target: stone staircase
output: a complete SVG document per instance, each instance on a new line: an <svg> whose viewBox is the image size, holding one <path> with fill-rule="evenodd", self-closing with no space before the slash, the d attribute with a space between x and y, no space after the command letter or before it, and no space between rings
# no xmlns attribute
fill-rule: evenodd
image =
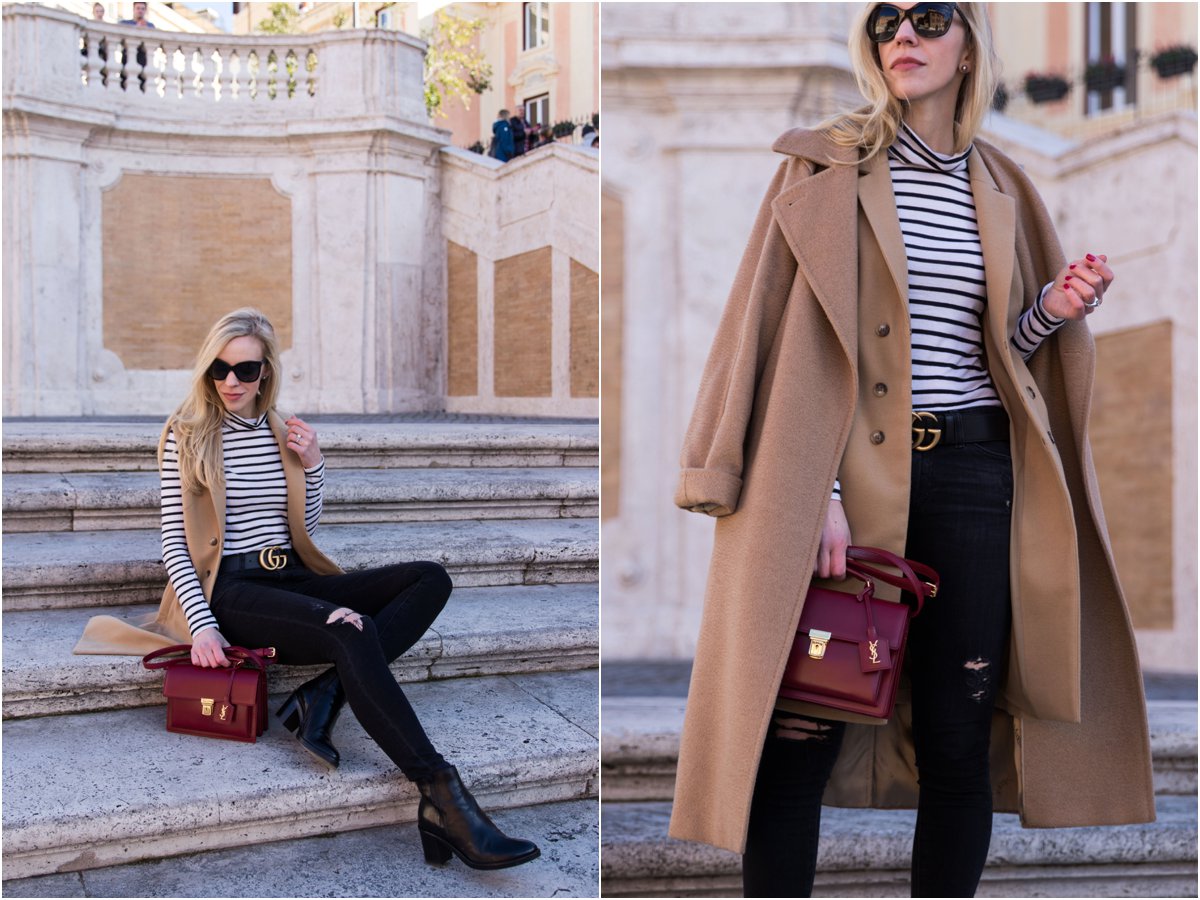
<svg viewBox="0 0 1200 900"><path fill-rule="evenodd" d="M3 545L4 893L12 897L47 892L46 878L72 878L85 892L124 871L123 896L154 892L130 889L169 856L232 854L265 872L276 855L317 853L309 844L347 831L414 821L418 795L346 711L335 735L343 763L332 773L312 761L276 721L254 746L165 733L159 674L145 671L137 658L70 655L86 619L97 612L134 617L155 608L165 579L160 559L155 461L159 424L148 420L13 420L4 423ZM316 539L348 571L405 559L432 559L446 566L457 589L430 633L392 667L434 741L502 827L514 815L543 847L543 859L505 874L456 872L456 890L467 895L594 895L596 882L597 707L598 431L595 422L446 418L313 417L327 461L325 511ZM398 896L445 895L446 883L424 872L418 854L399 868L390 849L380 863L378 891ZM277 666L270 673L273 711L287 691L319 669ZM564 832L585 839L571 850L570 878L547 878ZM290 878L290 894L320 895L345 891L314 871L310 880ZM245 879L244 895L270 896L261 882ZM388 830L416 842L414 827ZM539 810L544 808L546 834L538 832ZM373 831L345 838L360 845Z"/></svg>
<svg viewBox="0 0 1200 900"><path fill-rule="evenodd" d="M1197 703L1193 700L1149 700L1158 820L1153 824L1114 828L1022 829L1016 815L996 814L989 860L977 897L1167 897L1196 896ZM740 857L733 853L666 837L685 701L682 696L613 695L606 662L602 718L602 892L605 897L741 896ZM915 812L906 810L864 810L824 808L815 897L892 897L909 895L908 869ZM647 672L638 681L653 683L655 672Z"/></svg>

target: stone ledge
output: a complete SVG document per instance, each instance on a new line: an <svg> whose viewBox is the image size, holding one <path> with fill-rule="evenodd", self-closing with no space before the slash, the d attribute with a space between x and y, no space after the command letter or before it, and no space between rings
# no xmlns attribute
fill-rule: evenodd
<svg viewBox="0 0 1200 900"><path fill-rule="evenodd" d="M508 520L321 526L315 536L320 547L348 571L390 564L400 560L433 560L445 566L458 586L591 582L597 579L599 546L597 521L590 519ZM4 542L4 610L54 609L135 604L159 599L165 582L158 530L53 532L6 535Z"/></svg>
<svg viewBox="0 0 1200 900"><path fill-rule="evenodd" d="M667 801L673 796L676 765L686 699L681 697L607 697L603 698L604 726L601 738L605 799L620 801ZM1197 788L1197 705L1195 701L1152 700L1147 703L1156 793L1160 795L1195 795Z"/></svg>
<svg viewBox="0 0 1200 900"><path fill-rule="evenodd" d="M467 588L457 591L425 637L391 667L401 683L469 676L576 670L597 666L597 590L595 584ZM10 719L163 704L160 672L145 670L136 657L71 655L87 619L100 609L4 613L3 621L3 716ZM288 691L318 671L319 667L274 666L268 671L271 691ZM146 606L102 610L124 618L138 618L156 607Z"/></svg>
<svg viewBox="0 0 1200 900"><path fill-rule="evenodd" d="M472 519L589 517L597 515L599 487L597 469L583 467L493 468L473 469L327 470L322 521L324 525L370 522L437 521ZM3 497L3 528L5 533L157 528L160 521L159 481L156 472L86 472L78 473L12 473L5 478Z"/></svg>
<svg viewBox="0 0 1200 900"><path fill-rule="evenodd" d="M1016 815L996 814L987 870L977 896L1196 896L1196 806L1194 797L1158 797L1158 822L1115 828L1022 829ZM605 803L602 807L602 892L604 896L741 896L739 855L700 844L674 840L666 836L671 804L657 803ZM907 894L914 812L909 810L859 810L824 808L815 896L893 897Z"/></svg>
<svg viewBox="0 0 1200 900"><path fill-rule="evenodd" d="M336 741L342 756L342 767L332 772L312 760L276 722L254 745L166 733L161 709L136 709L8 722L4 727L4 876L18 878L409 821L415 816L417 793L347 712L338 722ZM411 685L405 689L435 745L456 765L484 807L501 808L596 796L597 675L596 671L467 679ZM272 697L272 711L283 697Z"/></svg>
<svg viewBox="0 0 1200 900"><path fill-rule="evenodd" d="M598 466L599 430L596 423L466 422L416 422L397 424L384 417L323 422L313 417L329 468L493 467ZM157 471L156 452L163 423L142 421L100 421L88 419L52 421L14 419L3 422L3 472Z"/></svg>
<svg viewBox="0 0 1200 900"><path fill-rule="evenodd" d="M598 897L598 809L594 798L504 810L492 815L498 825L508 833L536 841L542 854L533 864L495 872L475 871L455 860L444 867L425 864L416 828L387 826L325 836L262 844L98 869L4 881L4 897L459 897Z"/></svg>

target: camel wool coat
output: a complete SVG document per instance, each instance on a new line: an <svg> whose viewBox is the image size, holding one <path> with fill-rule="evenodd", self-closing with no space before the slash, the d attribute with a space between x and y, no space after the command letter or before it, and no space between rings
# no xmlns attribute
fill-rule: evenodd
<svg viewBox="0 0 1200 900"><path fill-rule="evenodd" d="M714 546L680 750L670 835L742 852L760 754L816 557L834 478L840 475L852 541L904 555L911 458L911 367L906 256L885 153L866 162L815 132L797 129L782 135L774 149L787 156L767 191L710 351L684 447L676 504L717 517ZM997 811L1017 811L1027 828L1152 822L1154 798L1144 695L1132 629L1116 574L1087 436L1095 345L1084 321L1068 321L1025 362L1008 341L1020 314L1065 264L1053 225L1034 187L1016 164L980 139L968 161L986 272L985 357L1010 423L1014 489L1010 553L1012 625L1006 680L995 705L991 772ZM917 788L906 685L902 684L894 716L884 725L850 724L824 802L830 806L915 808Z"/></svg>
<svg viewBox="0 0 1200 900"><path fill-rule="evenodd" d="M157 613L136 623L105 615L91 617L73 652L79 654L143 655L162 647L191 643L190 628L169 579ZM225 517L225 496L223 483L210 491L183 494L183 517L188 550L206 601L210 600L222 557ZM338 574L343 571L316 547L305 528L306 481L303 466L295 453L286 447L287 429L283 419L274 409L268 413L268 421L279 445L287 487L287 516L293 549L308 568L318 574ZM170 426L169 422L164 428L163 441Z"/></svg>

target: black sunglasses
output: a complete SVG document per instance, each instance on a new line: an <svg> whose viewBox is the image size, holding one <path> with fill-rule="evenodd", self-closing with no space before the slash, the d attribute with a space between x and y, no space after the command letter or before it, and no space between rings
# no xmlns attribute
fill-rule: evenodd
<svg viewBox="0 0 1200 900"><path fill-rule="evenodd" d="M232 366L223 360L215 359L210 366L208 371L210 376L216 381L225 381L231 370L239 382L246 383L251 383L259 380L264 360L252 361L245 361Z"/></svg>
<svg viewBox="0 0 1200 900"><path fill-rule="evenodd" d="M884 3L876 6L868 17L866 27L868 36L873 42L880 43L888 42L894 38L905 19L910 19L916 34L924 38L935 38L945 35L951 28L956 5L952 3L918 3L906 10Z"/></svg>

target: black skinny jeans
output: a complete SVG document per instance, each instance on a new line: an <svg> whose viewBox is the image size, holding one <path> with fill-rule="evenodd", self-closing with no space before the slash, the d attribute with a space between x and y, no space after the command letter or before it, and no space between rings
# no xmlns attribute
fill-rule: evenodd
<svg viewBox="0 0 1200 900"><path fill-rule="evenodd" d="M1010 628L1009 532L1012 492L1012 462L1007 440L937 447L912 454L912 477L906 557L931 565L942 577L939 593L911 623L906 665L912 682L914 739L919 785L918 813L912 852L912 897L969 897L975 894L988 852L992 823L992 797L989 761L991 718L997 687L1003 683ZM841 748L846 723L804 718L807 726L780 727L800 717L777 712L765 742L753 798L743 870L745 897L811 896L815 874L822 795Z"/></svg>
<svg viewBox="0 0 1200 900"><path fill-rule="evenodd" d="M277 648L277 662L290 665L334 663L349 704L364 729L410 780L422 780L448 765L432 745L388 665L416 643L443 609L452 589L451 580L440 564L429 562L412 562L345 574L320 576L299 565L276 571L219 572L210 605L223 634L233 645ZM362 614L362 632L346 621L325 624L331 613L343 606Z"/></svg>

